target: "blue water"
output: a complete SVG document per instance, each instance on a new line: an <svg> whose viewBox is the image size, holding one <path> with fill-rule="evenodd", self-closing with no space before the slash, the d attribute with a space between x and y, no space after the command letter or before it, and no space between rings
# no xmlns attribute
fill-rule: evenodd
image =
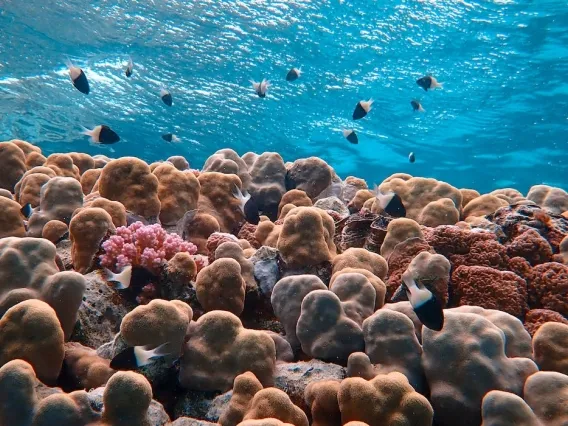
<svg viewBox="0 0 568 426"><path fill-rule="evenodd" d="M40 146L45 153L75 151L113 156L136 155L150 162L181 153L197 168L217 149L231 147L241 154L248 152L278 151L286 160L315 155L327 160L341 176L356 175L376 183L395 171L438 178L460 187L472 187L484 192L507 185L526 191L531 184L544 183L568 188L568 7L565 0L422 1L390 0L199 1L145 0L84 1L0 0L0 139L22 138ZM92 127L106 123L122 136L115 153L92 145L80 134L81 126ZM72 87L65 65L66 57L85 70L92 91L87 97ZM374 108L365 119L353 123L351 115L358 100L375 98ZM424 92L414 81L428 72L444 83L444 90ZM267 98L261 99L253 93L249 79L272 81ZM352 146L342 137L341 128L356 128L361 143ZM170 109L158 98L161 86L171 91L175 103ZM300 66L304 74L294 83L284 81L288 69ZM170 131L181 137L181 144L167 144L159 136ZM135 63L134 74L129 80L123 73L129 54ZM426 113L414 113L409 102L414 98L420 98ZM416 152L416 164L408 163L409 151Z"/></svg>

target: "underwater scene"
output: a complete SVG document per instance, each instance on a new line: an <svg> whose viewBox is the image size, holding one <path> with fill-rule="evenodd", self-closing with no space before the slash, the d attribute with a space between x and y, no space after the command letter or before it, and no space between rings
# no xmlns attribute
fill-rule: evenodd
<svg viewBox="0 0 568 426"><path fill-rule="evenodd" d="M568 6L565 0L63 0L0 0L0 426L568 426Z"/></svg>

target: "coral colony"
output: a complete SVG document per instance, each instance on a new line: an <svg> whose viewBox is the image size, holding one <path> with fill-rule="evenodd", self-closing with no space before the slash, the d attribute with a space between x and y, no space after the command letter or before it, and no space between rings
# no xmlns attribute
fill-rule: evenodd
<svg viewBox="0 0 568 426"><path fill-rule="evenodd" d="M150 164L134 157L116 158L75 153L43 155L39 148L20 139L0 143L0 400L0 425L109 425L338 426L562 425L568 422L568 193L559 188L535 184L526 195L508 187L484 194L436 180L402 174L387 177L374 189L358 177L339 177L329 165L315 156L288 163L277 153L239 155L229 148L214 153L200 170L192 169L182 156ZM150 279L134 284L145 272Z"/></svg>

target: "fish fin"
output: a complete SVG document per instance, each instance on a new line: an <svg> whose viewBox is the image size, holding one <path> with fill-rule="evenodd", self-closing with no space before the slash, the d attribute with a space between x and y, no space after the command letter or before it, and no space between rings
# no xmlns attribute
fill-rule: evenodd
<svg viewBox="0 0 568 426"><path fill-rule="evenodd" d="M257 82L253 81L255 80L250 80L255 91L258 91L259 87L260 87L261 83Z"/></svg>
<svg viewBox="0 0 568 426"><path fill-rule="evenodd" d="M153 358L165 356L171 354L171 351L165 349L171 342L166 342L153 349L146 349L146 347L142 347L138 346L134 348L135 355L137 360L138 367L147 365L153 363Z"/></svg>
<svg viewBox="0 0 568 426"><path fill-rule="evenodd" d="M418 109L419 112L426 112L426 110L420 105Z"/></svg>
<svg viewBox="0 0 568 426"><path fill-rule="evenodd" d="M113 288L117 290L122 290L128 288L130 284L132 276L132 266L128 264L121 272L116 274L106 268L103 269L103 272L105 279L113 284Z"/></svg>

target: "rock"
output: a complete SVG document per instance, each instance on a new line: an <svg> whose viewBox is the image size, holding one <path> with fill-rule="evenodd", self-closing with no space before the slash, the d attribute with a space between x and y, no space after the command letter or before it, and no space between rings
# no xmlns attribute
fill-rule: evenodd
<svg viewBox="0 0 568 426"><path fill-rule="evenodd" d="M280 389L288 394L293 403L303 409L304 411L309 412L309 408L305 405L304 394L305 389L310 382L315 382L325 380L341 380L346 377L346 369L336 364L323 362L319 360L314 359L306 362L301 361L294 363L279 363L276 365L275 378L275 387Z"/></svg>
<svg viewBox="0 0 568 426"><path fill-rule="evenodd" d="M263 295L264 295L270 299L273 287L280 278L280 272L278 263L279 253L277 249L263 245L250 259L253 264L253 274Z"/></svg>
<svg viewBox="0 0 568 426"><path fill-rule="evenodd" d="M93 271L85 276L87 283L87 287L83 297L83 301L78 311L78 319L70 341L75 341L92 348L97 348L105 343L112 341L116 333L118 333L122 319L130 310L134 309L134 305L124 300L102 279L97 271Z"/></svg>
<svg viewBox="0 0 568 426"><path fill-rule="evenodd" d="M148 410L148 416L150 420L150 426L162 426L170 423L170 419L163 406L158 402L153 399ZM103 407L103 397L104 387L99 387L88 392L88 397L91 408L97 412L102 413Z"/></svg>
<svg viewBox="0 0 568 426"><path fill-rule="evenodd" d="M217 425L219 424L206 421L196 419L187 417L181 417L177 419L170 425L173 426L219 426Z"/></svg>
<svg viewBox="0 0 568 426"><path fill-rule="evenodd" d="M330 210L334 211L338 213L344 217L349 216L349 211L347 207L338 197L334 196L329 197L320 199L315 202L314 207L316 207L325 210Z"/></svg>
<svg viewBox="0 0 568 426"><path fill-rule="evenodd" d="M228 406L232 395L232 390L222 394L214 392L189 391L178 397L174 412L174 417L191 416L200 420L205 420L216 423L220 416Z"/></svg>
<svg viewBox="0 0 568 426"><path fill-rule="evenodd" d="M71 241L67 239L60 242L56 245L57 254L62 262L64 270L73 270L73 265L71 253L71 245L72 247Z"/></svg>

